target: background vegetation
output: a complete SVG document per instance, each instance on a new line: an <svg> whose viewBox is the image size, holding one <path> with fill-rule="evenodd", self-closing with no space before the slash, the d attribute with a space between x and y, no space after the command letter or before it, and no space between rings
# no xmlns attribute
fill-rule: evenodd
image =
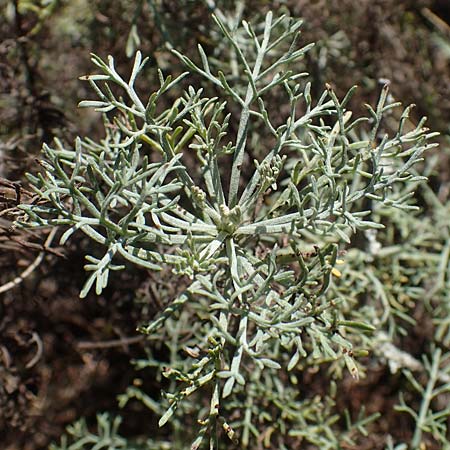
<svg viewBox="0 0 450 450"><path fill-rule="evenodd" d="M450 109L450 39L449 12L445 1L281 1L277 2L187 1L24 1L14 0L2 4L5 20L1 21L0 164L0 296L0 429L7 449L38 449L58 440L67 425L83 416L91 430L96 430L97 412L119 413L118 395L147 391L157 398L159 388L152 367L137 372L130 361L144 358L148 350L164 352L136 333L136 326L154 318L178 290L170 271L157 275L136 268L118 273L99 297L91 294L82 302L77 296L85 280L83 257L93 245L80 234L61 249L50 231L19 231L12 223L21 213L15 206L34 201L23 173L40 171L36 159L44 142L50 143L55 136L65 143L71 143L76 135L101 137L103 130L97 113L75 107L80 100L92 97L85 83L78 82L76 77L92 72L89 51L103 56L114 55L119 72L128 74L135 49L150 57L150 67L140 76L138 88L148 92L157 89L152 64L176 74L184 70L180 62L167 49L173 46L196 60L198 41L212 57L218 44L210 14L217 8L250 20L270 9L305 19L301 45L316 41L316 45L295 69L311 73L312 93L318 99L326 83L331 83L340 99L354 83L360 86L352 102L353 109L365 103L375 104L384 81L389 79L391 95L405 104L416 103L411 115L413 123L426 114L428 128L441 132L440 149L427 157L420 171L429 176L429 184L417 187L416 198L422 212L380 217L387 229L374 239L386 250L368 259L363 252L348 256L352 263L342 279L341 289L354 288L352 272L360 274L357 294L381 299L401 316L391 319L395 331L392 342L380 340L378 355L365 361L366 373L357 383L346 374L338 382L338 397L332 397L332 409L342 416L347 407L353 419L364 405L368 416L379 411L382 415L368 425L369 436L360 435L355 443L336 443L344 448L388 448L389 443L417 442L417 419L402 411L422 411L424 393L413 388L447 386L449 330L449 166L447 156ZM131 400L120 413L123 419L119 434L132 439L157 429L157 416L141 402ZM302 374L301 386L309 402L328 389L328 376L312 369ZM447 438L445 429L431 429L421 438L425 448L441 448ZM432 411L445 410L447 397L445 393L432 404ZM10 282L30 267L35 269L9 290ZM286 448L307 448L296 436ZM87 436L79 423L72 433ZM280 106L276 97L270 100L274 111ZM100 432L109 425L100 417ZM423 365L422 356L428 356L429 367ZM116 448L126 445L118 436ZM345 430L346 424L338 422L338 429Z"/></svg>

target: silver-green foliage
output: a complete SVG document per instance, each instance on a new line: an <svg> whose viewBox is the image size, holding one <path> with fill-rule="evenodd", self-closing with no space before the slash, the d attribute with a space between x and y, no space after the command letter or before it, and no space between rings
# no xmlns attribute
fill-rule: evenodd
<svg viewBox="0 0 450 450"><path fill-rule="evenodd" d="M79 104L105 113L105 137L99 144L89 139L78 139L73 150L59 144L44 147L43 173L28 178L43 201L24 208L32 226L65 226L62 244L78 229L105 248L103 256L86 255L89 276L80 296L84 297L94 285L98 295L107 284L111 271L122 270L128 262L155 271L171 266L175 275L189 278L159 317L141 329L153 340L170 343L171 365L163 374L171 380L171 392L166 395L167 409L159 423L182 421L194 410L200 425L192 434L194 450L208 440L210 448L217 448L221 432L247 448L262 434L270 444L273 434L300 437L323 448L340 448L333 434L334 415L322 406L334 398L324 394L324 404L316 411L310 400L299 397L295 371L324 363L331 364L331 373L339 374L345 366L356 379L359 371L354 357L365 352L375 327L333 286L340 245L348 245L356 232L384 228L373 216L374 205L410 211L413 193L408 187L423 179L413 172L424 151L434 145L423 121L411 127L408 107L399 116L397 131L391 135L382 133L382 120L400 105L391 101L385 85L376 106L368 108L368 117L353 118L348 105L355 87L339 100L329 84L318 100L310 98L311 83L295 72L295 64L311 46L297 48L300 22L284 17L274 19L269 12L262 24L230 29L223 20L214 19L228 46L221 62L210 61L200 44L198 63L175 51L188 70L174 79L158 71L160 89L144 97L135 88L135 80L146 64L138 51L128 79L117 73L112 56L106 62L93 54L92 60L101 73L84 77L99 97ZM190 86L180 92L180 82L192 72L201 77L218 96L205 97L203 89ZM271 108L266 98L275 95L286 101L285 107ZM354 429L362 431L368 418L358 418ZM164 366L151 358L142 365ZM177 356L182 347L189 349L185 358ZM178 96L167 108L172 93ZM352 432L342 438L351 440Z"/></svg>
<svg viewBox="0 0 450 450"><path fill-rule="evenodd" d="M85 420L80 420L67 428L67 436L63 436L62 440L58 446L54 445L50 445L50 450L76 450L88 448L95 450L135 450L135 448L130 447L126 439L119 435L118 431L121 421L120 417L112 418L105 414L97 414L97 432L90 432L86 424Z"/></svg>

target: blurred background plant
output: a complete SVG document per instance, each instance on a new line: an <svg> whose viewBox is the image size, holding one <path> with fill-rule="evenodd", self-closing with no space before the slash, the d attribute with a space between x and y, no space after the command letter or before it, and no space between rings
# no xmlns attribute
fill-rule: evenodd
<svg viewBox="0 0 450 450"><path fill-rule="evenodd" d="M19 213L16 204L35 200L26 186L17 184L25 171L39 172L34 162L42 143L58 136L65 146L77 135L102 136L98 114L74 108L78 101L89 96L85 83L74 82L75 77L91 71L87 52L114 54L119 74L130 70L129 56L139 49L150 57L149 68L141 73L136 89L146 93L156 90L153 64L176 75L186 69L167 49L173 46L197 62L196 42L200 42L209 58L217 57L225 46L209 16L218 6L227 19L237 25L242 17L254 22L256 10L263 14L269 8L305 19L299 44L317 43L295 67L296 72L310 71L312 98L319 98L325 83L331 81L339 99L355 83L359 85L351 104L356 116L362 114L357 105L376 104L380 86L390 79L390 95L418 105L411 113L412 123L426 113L429 127L442 132L440 153L429 154L418 173L429 175L430 183L410 187L422 212L391 214L374 203L371 218L384 224L386 229L357 235L357 246L341 257L345 264L336 268L343 275L332 284L328 295L353 300L347 306L385 332L374 337L371 356L362 359L365 374L357 384L343 372L336 389L328 385L329 375L313 367L302 367L296 381L301 389L285 390L286 399L298 398L311 419L301 427L311 438L311 448L338 448L344 438L348 449L359 423L370 417L368 437L360 436L353 448L379 448L424 443L429 448L443 448L445 432L426 423L431 412L440 412L445 404L445 376L436 377L434 367L445 373L448 332L448 168L445 137L449 121L448 16L438 2L360 2L276 2L154 2L6 2L6 19L0 25L3 36L1 51L6 62L2 67L1 129L2 185L2 250L2 283L8 283L41 255L46 257L24 281L2 294L2 379L0 427L7 430L6 448L41 448L60 435L63 426L81 415L94 427L96 411L106 410L117 413L114 397L119 393L124 417L123 434L134 439L141 434L143 420L156 424L162 405L153 403L161 387L154 367L167 359L168 346L134 335L135 325L152 319L177 292L170 270L156 275L130 268L119 273L99 298L92 296L80 306L76 297L83 282L82 257L92 246L84 237L73 237L64 251L55 244L44 246L48 231L22 233L10 226ZM160 448L185 448L179 417L174 419L172 431L161 429ZM413 382L416 378L420 386L444 386L439 396L424 396ZM204 96L218 95L200 77L188 81L204 88ZM273 431L269 427L260 445L283 447L281 441L270 441ZM387 131L394 129L399 116L394 111L382 126ZM295 429L289 441L308 449ZM179 426L178 444L167 440ZM177 90L166 96L167 106L179 95ZM138 378L128 361L133 357L137 360ZM284 113L276 95L269 103ZM431 344L433 340L443 353L437 358ZM354 421L346 421L344 410L348 409ZM362 405L368 406L364 416L358 417ZM435 422L444 420L446 413L436 415ZM425 366L422 360L426 354L431 363ZM256 140L262 129L252 129Z"/></svg>

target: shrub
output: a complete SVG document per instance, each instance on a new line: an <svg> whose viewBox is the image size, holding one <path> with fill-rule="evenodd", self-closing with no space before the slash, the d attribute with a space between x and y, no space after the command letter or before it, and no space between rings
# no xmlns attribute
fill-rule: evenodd
<svg viewBox="0 0 450 450"><path fill-rule="evenodd" d="M375 107L367 105L368 117L353 117L349 105L355 87L339 100L330 84L316 101L311 96L311 83L303 80L307 74L295 72L295 64L312 46L297 48L301 22L268 13L262 24L236 26L224 17L214 19L222 36L220 58L209 58L200 44L198 63L174 50L188 71L173 78L158 70L160 88L144 98L134 84L146 62L138 51L128 79L116 72L113 59L91 58L101 73L81 77L90 83L99 99L79 103L104 113L105 137L101 142L78 138L73 150L56 141L54 146L44 145L43 172L28 178L41 201L21 207L29 217L25 226L63 226L62 244L80 230L105 250L103 254L86 255L86 270L90 273L80 295L84 298L93 287L98 295L107 285L110 274L134 264L151 271L172 270L172 281L178 284L178 296L164 299L166 306L151 323L138 324L150 343L147 358L136 361L136 368L158 367L160 385L166 391L161 402L133 385L118 399L121 407L135 397L160 416L159 425L172 426L172 433L132 444L153 448L219 447L220 441L244 448L308 448L306 443L325 450L353 444L379 414L366 414L363 407L353 418L339 406L337 383L348 371L354 380L365 376L370 356L375 359L381 346L386 359L410 370L416 362L402 364L392 340L411 323L409 313L423 292L409 287L409 277L419 271L396 261L392 269L382 265L398 249L390 232L398 225L401 231L415 217L414 191L425 178L414 171L426 150L434 146L423 120L414 127L409 120L410 106L400 114L395 133L387 134L382 120L394 120L400 104L393 101L385 84ZM423 430L427 432L429 407L435 389L442 355L438 349L426 364L433 381L419 416L401 400L400 408L411 413L418 423L412 446L420 445ZM191 74L202 77L213 96L192 85L182 90L179 83ZM445 412L429 419L445 440ZM383 273L396 281L398 292L380 283ZM313 373L320 374L320 389L306 388ZM77 433L72 447L66 442L59 448L78 448L82 434ZM404 287L407 299L399 299Z"/></svg>

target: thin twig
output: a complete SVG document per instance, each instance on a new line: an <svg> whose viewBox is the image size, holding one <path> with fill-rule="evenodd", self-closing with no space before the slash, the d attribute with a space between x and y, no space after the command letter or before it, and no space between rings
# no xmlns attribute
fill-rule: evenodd
<svg viewBox="0 0 450 450"><path fill-rule="evenodd" d="M45 255L46 250L42 250L30 266L27 267L24 272L17 277L10 281L0 287L0 294L5 292L15 287L23 282L25 278L27 278L41 263ZM44 245L44 249L47 249L51 243L57 231L57 227L52 229L47 238Z"/></svg>
<svg viewBox="0 0 450 450"><path fill-rule="evenodd" d="M428 8L422 8L420 12L423 17L437 30L442 34L445 36L450 37L450 25L446 23L443 19L433 12Z"/></svg>
<svg viewBox="0 0 450 450"><path fill-rule="evenodd" d="M26 248L34 249L38 249L44 251L44 252L52 254L62 258L67 259L67 258L64 254L59 251L55 249L50 248L44 244L45 245L29 242L28 242L16 236L10 236L10 240L17 243L23 247Z"/></svg>
<svg viewBox="0 0 450 450"><path fill-rule="evenodd" d="M33 332L31 338L29 342L35 342L37 346L36 354L34 356L26 365L25 367L28 369L32 368L41 358L43 351L43 345L42 341L39 336L36 332Z"/></svg>
<svg viewBox="0 0 450 450"><path fill-rule="evenodd" d="M82 341L77 344L78 349L83 350L98 349L107 348L111 348L119 346L127 346L131 344L135 344L140 342L144 340L145 336L140 335L138 336L128 337L112 340L95 342L87 341Z"/></svg>

